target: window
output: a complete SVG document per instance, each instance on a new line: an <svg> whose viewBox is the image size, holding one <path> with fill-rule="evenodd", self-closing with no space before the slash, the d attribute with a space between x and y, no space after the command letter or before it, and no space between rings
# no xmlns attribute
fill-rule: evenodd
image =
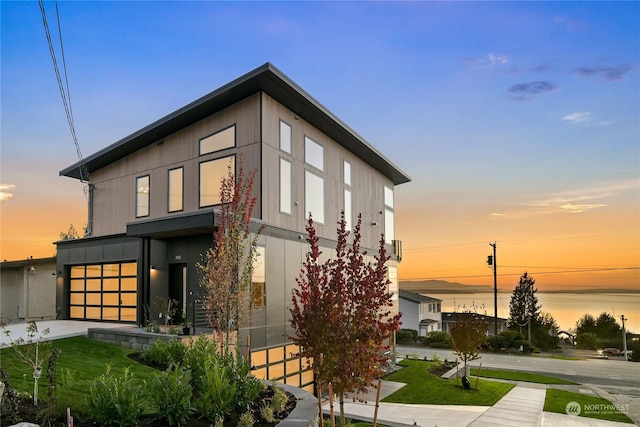
<svg viewBox="0 0 640 427"><path fill-rule="evenodd" d="M388 274L390 283L389 284L389 292L393 301L398 300L398 268L395 266L388 266Z"/></svg>
<svg viewBox="0 0 640 427"><path fill-rule="evenodd" d="M266 307L266 281L265 258L265 247L256 247L256 256L254 260L253 269L251 289L251 307L253 308Z"/></svg>
<svg viewBox="0 0 640 427"><path fill-rule="evenodd" d="M227 176L229 167L235 171L235 156L230 156L219 159L212 160L200 163L200 179L199 202L200 207L212 206L221 203L220 196L221 181Z"/></svg>
<svg viewBox="0 0 640 427"><path fill-rule="evenodd" d="M204 138L200 139L200 155L202 155L210 153L235 146L235 125L232 126Z"/></svg>
<svg viewBox="0 0 640 427"><path fill-rule="evenodd" d="M287 160L280 158L280 211L283 213L291 214L291 193L292 189L291 178L291 163Z"/></svg>
<svg viewBox="0 0 640 427"><path fill-rule="evenodd" d="M136 217L143 217L149 215L149 202L150 180L150 175L139 177L136 180Z"/></svg>
<svg viewBox="0 0 640 427"><path fill-rule="evenodd" d="M180 168L172 169L168 171L168 212L174 212L183 210L183 169L181 166Z"/></svg>
<svg viewBox="0 0 640 427"><path fill-rule="evenodd" d="M308 218L308 214L311 212L314 222L324 223L324 179L308 171L305 171L305 204L306 218Z"/></svg>
<svg viewBox="0 0 640 427"><path fill-rule="evenodd" d="M280 150L285 152L291 154L292 128L288 124L281 120L280 121L280 131L279 142Z"/></svg>
<svg viewBox="0 0 640 427"><path fill-rule="evenodd" d="M394 196L392 188L385 186L384 189L385 215L385 242L390 243L395 240L394 219L394 202L393 198Z"/></svg>
<svg viewBox="0 0 640 427"><path fill-rule="evenodd" d="M343 165L344 183L346 185L350 186L351 184L351 165L348 161L344 161Z"/></svg>
<svg viewBox="0 0 640 427"><path fill-rule="evenodd" d="M324 168L324 159L323 146L317 143L305 135L305 163L315 167L323 172Z"/></svg>
<svg viewBox="0 0 640 427"><path fill-rule="evenodd" d="M346 189L344 191L344 206L345 226L345 230L349 231L352 230L352 212L351 191Z"/></svg>

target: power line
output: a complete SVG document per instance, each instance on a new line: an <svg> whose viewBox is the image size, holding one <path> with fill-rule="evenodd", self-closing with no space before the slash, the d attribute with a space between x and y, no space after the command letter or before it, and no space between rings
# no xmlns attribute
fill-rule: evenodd
<svg viewBox="0 0 640 427"><path fill-rule="evenodd" d="M66 69L66 61L64 55L64 49L62 39L61 29L57 1L56 2L56 12L60 44L62 56L66 86L66 90L63 84L58 65L55 51L51 37L49 27L47 22L46 13L43 0L39 0L39 5L42 17L44 28L53 65L55 74L66 115L68 124L75 146L79 163L80 163L80 181L89 183L90 179L89 173L83 158L77 138L74 122L69 91L68 79Z"/></svg>
<svg viewBox="0 0 640 427"><path fill-rule="evenodd" d="M564 274L588 272L614 271L635 270L640 270L640 266L634 266L630 267L622 267L600 268L595 268L573 269L569 271L564 270L558 271L550 271L536 272L535 275L560 274ZM493 277L493 274L483 274L481 275L466 275L448 276L430 277L414 278L410 280L427 280L425 279L434 280L465 278L478 278ZM509 273L505 274L500 274L501 277L510 276L520 276L520 273Z"/></svg>

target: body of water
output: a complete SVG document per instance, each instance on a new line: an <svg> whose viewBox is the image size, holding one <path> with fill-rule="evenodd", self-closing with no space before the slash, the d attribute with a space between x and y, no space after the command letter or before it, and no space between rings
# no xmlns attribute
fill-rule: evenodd
<svg viewBox="0 0 640 427"><path fill-rule="evenodd" d="M562 292L544 292L538 291L536 295L542 311L549 312L555 319L561 330L575 329L576 321L588 312L596 318L603 312L607 312L615 317L619 324L621 324L620 316L623 315L627 318L626 327L631 332L640 333L640 293L595 293L591 294ZM492 315L494 314L494 298L493 293L430 293L425 295L442 300L442 311L459 311L475 306L478 313ZM509 319L509 305L512 293L498 292L498 317Z"/></svg>

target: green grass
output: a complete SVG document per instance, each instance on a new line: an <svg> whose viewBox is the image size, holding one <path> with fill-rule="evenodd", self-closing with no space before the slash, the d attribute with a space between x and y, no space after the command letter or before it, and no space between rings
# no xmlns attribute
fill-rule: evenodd
<svg viewBox="0 0 640 427"><path fill-rule="evenodd" d="M483 380L479 380L477 389L465 390L456 384L456 379L445 380L428 372L429 362L406 359L399 363L405 368L386 377L386 380L401 382L407 385L381 401L386 402L416 404L476 405L481 406L490 406L494 404L513 388L512 384ZM475 388L477 379L473 378L470 385Z"/></svg>
<svg viewBox="0 0 640 427"><path fill-rule="evenodd" d="M633 423L633 421L624 413L610 406L612 404L608 400L594 396L548 388L546 394L544 411L565 414L567 406L570 402L576 402L580 404L581 410L579 416L626 423ZM590 408L589 405L605 405L603 406Z"/></svg>
<svg viewBox="0 0 640 427"><path fill-rule="evenodd" d="M149 379L156 371L150 367L137 363L126 356L134 350L105 343L85 337L74 337L52 341L54 346L62 350L58 358L57 371L58 397L70 402L83 402L92 381L105 372L107 362L111 364L113 373L121 374L125 367L129 367L133 377L144 380ZM7 371L10 377L12 387L17 390L31 394L33 393L33 386L32 369L24 362L16 356L13 348L5 348L0 351L0 366ZM39 381L39 395L41 400L46 400L48 385L46 377L46 363L45 361L42 377ZM63 378L65 372L71 373L73 380L67 384L64 383Z"/></svg>
<svg viewBox="0 0 640 427"><path fill-rule="evenodd" d="M480 372L480 377L517 381L546 384L553 384L576 385L577 383L559 378L526 372L491 369L482 369ZM478 369L472 367L471 372L472 376L478 376Z"/></svg>

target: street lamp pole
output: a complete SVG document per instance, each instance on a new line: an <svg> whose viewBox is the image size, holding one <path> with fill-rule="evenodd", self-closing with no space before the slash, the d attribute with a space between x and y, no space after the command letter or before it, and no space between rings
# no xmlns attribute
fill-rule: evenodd
<svg viewBox="0 0 640 427"><path fill-rule="evenodd" d="M625 324L625 320L627 320L624 315L621 315L622 324L623 342L623 346L625 358L625 361L628 361L627 347L626 332Z"/></svg>
<svg viewBox="0 0 640 427"><path fill-rule="evenodd" d="M494 346L494 350L497 352L498 323L497 318L498 318L497 303L497 273L496 250L496 242L490 244L493 249L493 256L491 260L493 265L494 287Z"/></svg>

